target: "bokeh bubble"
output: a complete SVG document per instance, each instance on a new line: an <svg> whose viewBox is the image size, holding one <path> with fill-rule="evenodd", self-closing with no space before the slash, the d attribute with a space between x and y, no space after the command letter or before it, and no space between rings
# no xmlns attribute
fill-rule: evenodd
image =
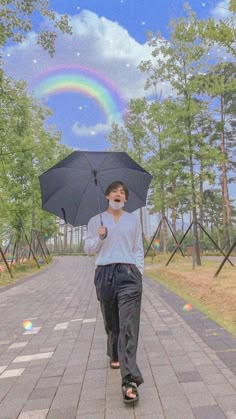
<svg viewBox="0 0 236 419"><path fill-rule="evenodd" d="M160 240L159 239L155 239L154 242L154 246L155 250L158 250L160 247Z"/></svg>
<svg viewBox="0 0 236 419"><path fill-rule="evenodd" d="M31 321L27 320L26 319L23 323L23 325L24 329L28 331L32 330L33 326Z"/></svg>
<svg viewBox="0 0 236 419"><path fill-rule="evenodd" d="M183 310L184 312L188 312L192 311L193 307L192 304L188 303L187 303L183 306Z"/></svg>

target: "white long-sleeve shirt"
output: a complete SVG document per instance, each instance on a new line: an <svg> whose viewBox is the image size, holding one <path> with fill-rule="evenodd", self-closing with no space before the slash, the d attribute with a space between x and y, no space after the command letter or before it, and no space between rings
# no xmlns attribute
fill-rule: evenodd
<svg viewBox="0 0 236 419"><path fill-rule="evenodd" d="M87 236L85 240L84 252L90 255L96 253L97 255L95 265L105 265L115 263L124 263L135 264L142 274L143 273L144 263L144 254L142 238L141 225L137 216L133 214L124 211L118 221L119 222L115 222L113 215L106 211L102 213L102 218L104 226L107 227L108 231L107 237L103 240L100 239L97 231L100 226L100 216L97 215L89 220L88 227Z"/></svg>

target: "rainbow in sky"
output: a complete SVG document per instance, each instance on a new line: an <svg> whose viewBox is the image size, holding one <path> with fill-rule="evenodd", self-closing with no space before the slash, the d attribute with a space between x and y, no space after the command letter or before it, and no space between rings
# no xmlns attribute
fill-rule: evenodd
<svg viewBox="0 0 236 419"><path fill-rule="evenodd" d="M122 115L125 111L125 103L120 92L115 85L108 78L94 70L83 66L75 65L64 65L62 66L55 66L40 74L31 87L36 97L41 98L65 92L68 93L70 92L83 94L95 101L98 106L102 109L108 123L117 122L121 120Z"/></svg>

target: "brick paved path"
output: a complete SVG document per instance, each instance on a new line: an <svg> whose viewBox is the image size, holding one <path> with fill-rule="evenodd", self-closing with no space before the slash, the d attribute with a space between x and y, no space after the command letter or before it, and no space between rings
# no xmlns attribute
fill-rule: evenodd
<svg viewBox="0 0 236 419"><path fill-rule="evenodd" d="M124 406L121 395L119 371L108 368L108 361L105 353L106 341L102 320L93 284L93 258L83 257L61 257L48 269L18 285L0 292L0 419L7 419L87 419L124 419L128 418L167 419L236 419L236 340L226 332L195 309L189 313L182 312L184 301L148 278L144 278L141 327L138 356L138 362L146 382L140 388L140 400L136 408ZM32 321L33 329L26 331L21 324L26 319Z"/></svg>

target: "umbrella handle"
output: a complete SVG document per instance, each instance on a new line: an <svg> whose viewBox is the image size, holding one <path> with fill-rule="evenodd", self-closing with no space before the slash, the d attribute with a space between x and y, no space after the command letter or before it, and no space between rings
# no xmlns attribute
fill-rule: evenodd
<svg viewBox="0 0 236 419"><path fill-rule="evenodd" d="M107 237L108 231L107 227L105 227L105 233L101 236L101 240L103 240ZM101 213L99 214L100 216L100 222L101 226L104 226Z"/></svg>
<svg viewBox="0 0 236 419"><path fill-rule="evenodd" d="M101 236L101 240L103 240L107 237L108 233L108 230L106 226L105 229L105 233ZM102 223L102 225L103 225L103 224Z"/></svg>
<svg viewBox="0 0 236 419"><path fill-rule="evenodd" d="M68 224L66 216L65 209L63 208L61 208L63 215L65 223L66 224Z"/></svg>

